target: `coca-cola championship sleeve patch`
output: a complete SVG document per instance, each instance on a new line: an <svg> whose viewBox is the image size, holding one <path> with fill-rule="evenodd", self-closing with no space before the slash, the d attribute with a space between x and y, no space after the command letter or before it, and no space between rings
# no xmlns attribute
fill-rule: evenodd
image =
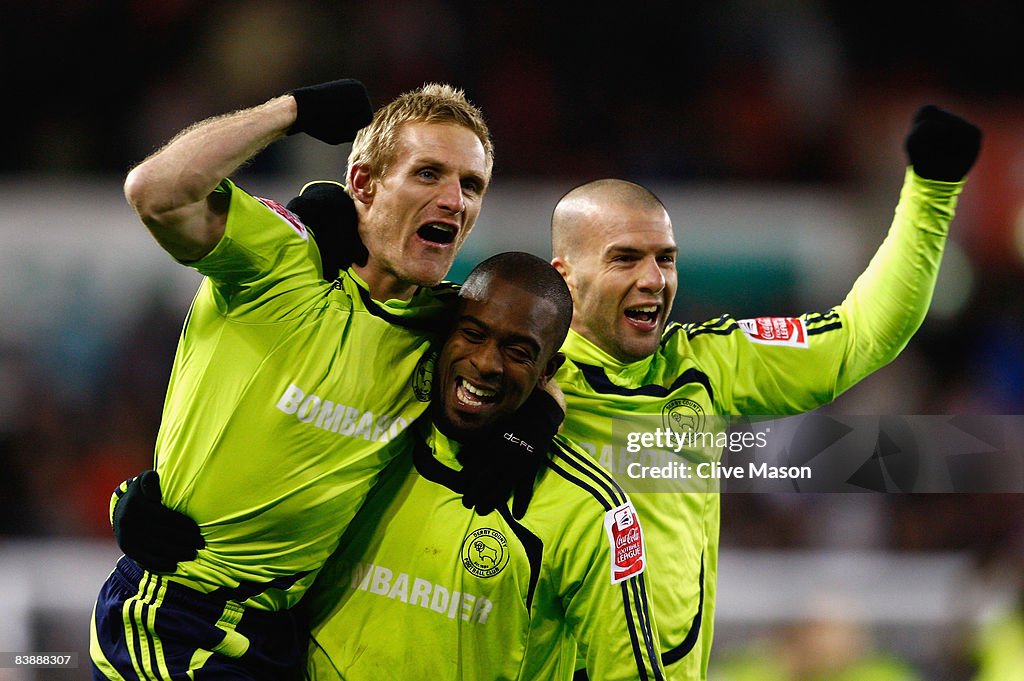
<svg viewBox="0 0 1024 681"><path fill-rule="evenodd" d="M630 501L605 513L604 523L610 544L611 566L611 580L613 585L640 574L645 570L646 565L642 530L638 516Z"/></svg>
<svg viewBox="0 0 1024 681"><path fill-rule="evenodd" d="M791 317L758 317L760 318L738 320L738 324L743 332L752 342L773 345L780 345L803 348L808 347L806 328L803 319Z"/></svg>

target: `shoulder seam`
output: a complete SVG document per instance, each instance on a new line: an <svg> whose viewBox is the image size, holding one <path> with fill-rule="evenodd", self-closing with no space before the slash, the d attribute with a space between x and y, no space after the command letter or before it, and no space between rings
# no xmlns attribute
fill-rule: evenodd
<svg viewBox="0 0 1024 681"><path fill-rule="evenodd" d="M676 377L668 387L655 383L647 384L633 388L628 388L612 383L602 367L571 360L579 370L587 384L595 392L601 394L609 394L625 396L635 396L639 395L662 398L667 397L684 385L691 383L700 383L713 401L714 393L709 376L695 367L688 368Z"/></svg>
<svg viewBox="0 0 1024 681"><path fill-rule="evenodd" d="M735 319L730 315L726 314L699 324L688 325L686 332L687 338L691 340L698 336L707 334L718 335L729 335L740 328Z"/></svg>

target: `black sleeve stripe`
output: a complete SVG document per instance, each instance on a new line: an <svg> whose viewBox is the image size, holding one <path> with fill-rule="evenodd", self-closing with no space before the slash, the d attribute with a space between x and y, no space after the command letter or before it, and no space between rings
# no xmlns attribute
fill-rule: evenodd
<svg viewBox="0 0 1024 681"><path fill-rule="evenodd" d="M663 677L660 667L660 661L655 644L644 583L644 576L642 573L624 582L629 585L637 606L637 612L640 622L648 660L657 680L661 681Z"/></svg>
<svg viewBox="0 0 1024 681"><path fill-rule="evenodd" d="M836 308L833 308L824 313L819 312L813 313L808 313L803 316L806 323L811 324L822 322L826 322L839 319L839 314Z"/></svg>
<svg viewBox="0 0 1024 681"><path fill-rule="evenodd" d="M539 537L531 532L514 518L509 510L507 503L497 509L499 513L512 530L523 546L527 556L530 567L530 577L526 601L526 607L528 612L530 611L542 564L544 547L543 542Z"/></svg>
<svg viewBox="0 0 1024 681"><path fill-rule="evenodd" d="M822 332L817 329L826 330L831 330L835 328L841 328L842 322L840 315L837 308L832 308L824 313L810 313L803 316L804 321L808 329L808 334Z"/></svg>
<svg viewBox="0 0 1024 681"><path fill-rule="evenodd" d="M637 667L638 679L645 681L649 678L646 671L646 667L643 662L643 655L639 644L638 635L633 620L630 604L629 592L627 582L620 583L623 601L624 618L627 625L633 652L635 662Z"/></svg>
<svg viewBox="0 0 1024 681"><path fill-rule="evenodd" d="M660 342L660 345L663 346L667 343L669 339L682 329L685 328L681 324L674 322L669 325L669 326L664 333Z"/></svg>
<svg viewBox="0 0 1024 681"><path fill-rule="evenodd" d="M618 506L612 503L594 487L590 485L562 467L558 465L552 460L546 462L546 465L554 471L558 475L564 479L587 492L601 504L602 508L606 511L610 510Z"/></svg>
<svg viewBox="0 0 1024 681"><path fill-rule="evenodd" d="M710 380L707 374L695 368L688 369L674 379L669 387L653 384L644 385L633 388L628 388L612 383L602 367L571 360L580 371L591 388L598 393L630 396L666 397L688 383L698 383L704 386L713 402L714 395Z"/></svg>
<svg viewBox="0 0 1024 681"><path fill-rule="evenodd" d="M664 681L661 665L655 653L653 635L649 623L649 615L646 611L645 602L640 601L637 593L636 578L621 582L620 586L623 597L623 612L628 628L637 670L637 678L641 680L649 680L648 668L653 669L655 681ZM632 589L633 597L637 602L637 614L642 628L643 646L641 645L632 612L630 593Z"/></svg>
<svg viewBox="0 0 1024 681"><path fill-rule="evenodd" d="M587 454L564 446L555 440L554 458L546 463L559 476L590 494L608 511L627 502L625 494L606 470L595 462ZM646 597L646 587L642 574L621 583L625 621L628 627L639 679L649 679L647 668L655 669L655 678L659 681L663 680L655 645L649 610ZM630 589L641 631L637 632L631 604ZM574 469L578 474L568 468Z"/></svg>
<svg viewBox="0 0 1024 681"><path fill-rule="evenodd" d="M843 326L841 321L826 325L807 329L807 335L809 336L822 334L827 332L841 329Z"/></svg>
<svg viewBox="0 0 1024 681"><path fill-rule="evenodd" d="M802 316L807 329L808 335L814 335L842 328L842 323L838 313L833 309L826 313L814 313ZM691 340L702 335L720 335L725 336L741 330L739 324L734 320L724 326L719 325L716 319L715 323L710 322L695 326L687 327L687 336Z"/></svg>
<svg viewBox="0 0 1024 681"><path fill-rule="evenodd" d="M556 445L556 452L560 454L565 458L578 462L595 480L602 481L601 485L606 485L614 489L618 497L622 497L622 503L624 503L626 494L617 481L605 468L598 463L587 453L564 445L556 440L552 443Z"/></svg>
<svg viewBox="0 0 1024 681"><path fill-rule="evenodd" d="M720 326L733 320L732 316L728 314L723 314L716 318L698 324L697 327L703 327L712 328Z"/></svg>
<svg viewBox="0 0 1024 681"><path fill-rule="evenodd" d="M574 469L578 474L557 465L554 459L548 462L549 466L565 479L587 491L602 504L603 508L607 511L620 506L626 502L625 494L604 470L591 460L589 456L576 454L563 448L559 443L555 442L555 458L564 462L570 468Z"/></svg>
<svg viewBox="0 0 1024 681"><path fill-rule="evenodd" d="M722 327L710 327L703 325L699 327L695 327L688 332L688 338L691 340L701 335L709 334L714 335L729 335L741 329L735 320L729 320L732 322Z"/></svg>

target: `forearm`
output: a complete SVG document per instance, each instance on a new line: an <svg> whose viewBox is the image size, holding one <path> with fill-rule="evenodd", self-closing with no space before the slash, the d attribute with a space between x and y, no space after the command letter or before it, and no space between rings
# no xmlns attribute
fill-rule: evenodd
<svg viewBox="0 0 1024 681"><path fill-rule="evenodd" d="M284 136L295 120L296 110L294 97L286 95L271 100L261 105L204 121L188 128L130 172L125 183L126 198L160 244L174 256L183 260L196 260L211 250L223 234L227 208L210 197L221 182L272 142Z"/></svg>
<svg viewBox="0 0 1024 681"><path fill-rule="evenodd" d="M929 308L949 228L963 182L943 182L921 179L909 168L889 232L868 266L855 283L841 307L852 335L853 348L844 371L846 382L853 382L894 359L921 325Z"/></svg>

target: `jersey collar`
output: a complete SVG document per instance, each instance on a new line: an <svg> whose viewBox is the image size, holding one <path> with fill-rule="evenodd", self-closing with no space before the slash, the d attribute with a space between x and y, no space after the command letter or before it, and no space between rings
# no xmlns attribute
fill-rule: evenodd
<svg viewBox="0 0 1024 681"><path fill-rule="evenodd" d="M351 299L360 301L367 312L394 325L420 331L437 334L444 333L450 325L451 314L455 307L457 296L456 290L440 285L431 289L420 287L409 300L391 299L384 302L377 301L371 297L368 286L351 266L339 278L340 285Z"/></svg>
<svg viewBox="0 0 1024 681"><path fill-rule="evenodd" d="M654 359L654 354L634 362L626 363L619 361L571 328L561 349L572 362L599 366L605 369L605 373L614 378L613 382L627 386L643 381L648 374Z"/></svg>
<svg viewBox="0 0 1024 681"><path fill-rule="evenodd" d="M414 431L413 463L418 473L426 479L441 485L458 494L462 494L462 486L458 472L462 468L456 457L460 445L440 432L432 423L421 421Z"/></svg>

